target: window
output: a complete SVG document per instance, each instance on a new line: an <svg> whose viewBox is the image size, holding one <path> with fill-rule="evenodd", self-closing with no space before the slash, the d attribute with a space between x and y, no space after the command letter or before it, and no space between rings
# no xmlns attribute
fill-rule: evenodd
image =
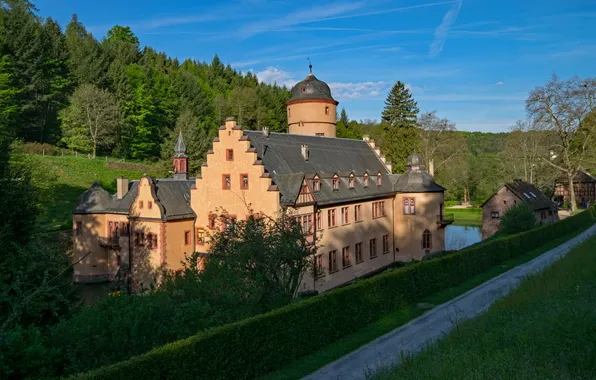
<svg viewBox="0 0 596 380"><path fill-rule="evenodd" d="M329 108L327 105L325 108L325 114L328 115L329 113Z"/></svg>
<svg viewBox="0 0 596 380"><path fill-rule="evenodd" d="M524 192L523 194L527 199L531 199L529 195L528 194Z"/></svg>
<svg viewBox="0 0 596 380"><path fill-rule="evenodd" d="M497 212L493 211L492 213L491 211L491 218L494 219L498 219L499 217L499 212Z"/></svg>
<svg viewBox="0 0 596 380"><path fill-rule="evenodd" d="M314 177L312 183L313 188L313 192L319 192L320 190L320 181L318 177Z"/></svg>
<svg viewBox="0 0 596 380"><path fill-rule="evenodd" d="M241 189L247 189L249 188L248 175L249 174L240 174L240 185Z"/></svg>
<svg viewBox="0 0 596 380"><path fill-rule="evenodd" d="M329 210L328 211L328 227L335 227L336 225L336 211L335 209L331 209Z"/></svg>
<svg viewBox="0 0 596 380"><path fill-rule="evenodd" d="M349 209L348 207L345 207L341 208L341 216L342 224L348 224L349 222Z"/></svg>
<svg viewBox="0 0 596 380"><path fill-rule="evenodd" d="M303 234L311 234L312 232L312 214L308 214L306 215L298 216L297 219L298 222L301 227L301 230Z"/></svg>
<svg viewBox="0 0 596 380"><path fill-rule="evenodd" d="M216 216L212 214L210 214L209 217L209 227L210 229L214 229L215 228L215 224Z"/></svg>
<svg viewBox="0 0 596 380"><path fill-rule="evenodd" d="M143 205L143 201L139 201L139 208L142 209L143 209L144 203Z"/></svg>
<svg viewBox="0 0 596 380"><path fill-rule="evenodd" d="M545 220L546 218L546 211L541 211L541 220Z"/></svg>
<svg viewBox="0 0 596 380"><path fill-rule="evenodd" d="M372 205L372 214L373 218L376 218L385 216L385 210L384 206L385 202L384 201L380 201L378 202L373 202Z"/></svg>
<svg viewBox="0 0 596 380"><path fill-rule="evenodd" d="M315 266L316 273L316 277L320 277L320 276L324 275L323 262L323 256L324 255L320 254L315 257L315 262L316 268Z"/></svg>
<svg viewBox="0 0 596 380"><path fill-rule="evenodd" d="M342 248L342 260L343 268L346 268L350 266L351 265L350 254L350 247L348 246Z"/></svg>
<svg viewBox="0 0 596 380"><path fill-rule="evenodd" d="M361 242L355 244L355 259L356 263L359 263L363 261L362 250L362 244Z"/></svg>
<svg viewBox="0 0 596 380"><path fill-rule="evenodd" d="M205 230L201 228L197 228L196 233L197 238L196 243L197 244L204 244L205 242Z"/></svg>
<svg viewBox="0 0 596 380"><path fill-rule="evenodd" d="M505 200L502 201L504 202L502 203L507 204L507 201Z"/></svg>
<svg viewBox="0 0 596 380"><path fill-rule="evenodd" d="M350 174L349 179L349 188L353 189L354 187L355 189L355 178L353 174Z"/></svg>
<svg viewBox="0 0 596 380"><path fill-rule="evenodd" d="M385 235L383 235L383 254L385 254L389 253L389 239L388 241L389 235L387 234Z"/></svg>
<svg viewBox="0 0 596 380"><path fill-rule="evenodd" d="M153 249L153 234L149 233L147 235L147 248L151 249L152 247Z"/></svg>
<svg viewBox="0 0 596 380"><path fill-rule="evenodd" d="M321 230L323 228L322 225L322 220L321 213L319 210L316 214L316 225L318 230Z"/></svg>
<svg viewBox="0 0 596 380"><path fill-rule="evenodd" d="M323 133L315 133L315 136L325 136L325 134Z"/></svg>
<svg viewBox="0 0 596 380"><path fill-rule="evenodd" d="M231 187L231 183L230 174L223 174L222 177L222 189L230 189Z"/></svg>
<svg viewBox="0 0 596 380"><path fill-rule="evenodd" d="M339 190L339 177L336 175L335 175L332 180L333 190Z"/></svg>
<svg viewBox="0 0 596 380"><path fill-rule="evenodd" d="M404 215L414 215L415 213L415 199L413 198L404 198Z"/></svg>
<svg viewBox="0 0 596 380"><path fill-rule="evenodd" d="M363 185L364 187L368 187L369 177L368 173L365 173L363 177Z"/></svg>
<svg viewBox="0 0 596 380"><path fill-rule="evenodd" d="M138 246L144 246L145 244L145 234L142 232L136 232L135 235L135 245Z"/></svg>
<svg viewBox="0 0 596 380"><path fill-rule="evenodd" d="M362 205L355 205L354 208L354 218L355 222L357 222L362 221L361 206Z"/></svg>
<svg viewBox="0 0 596 380"><path fill-rule="evenodd" d="M370 255L371 260L377 256L376 247L376 239L374 238L372 239L370 239L369 243Z"/></svg>
<svg viewBox="0 0 596 380"><path fill-rule="evenodd" d="M235 232L236 228L237 219L236 216L232 216L228 215L224 217L224 224L223 229L224 227L224 232L228 233L229 232Z"/></svg>
<svg viewBox="0 0 596 380"><path fill-rule="evenodd" d="M152 201L148 201L148 209L152 209L152 205L153 205Z"/></svg>
<svg viewBox="0 0 596 380"><path fill-rule="evenodd" d="M537 196L532 192L529 193L533 196L531 197L537 198Z"/></svg>
<svg viewBox="0 0 596 380"><path fill-rule="evenodd" d="M226 152L226 161L233 161L234 159L234 153L233 149L227 149Z"/></svg>
<svg viewBox="0 0 596 380"><path fill-rule="evenodd" d="M191 232L189 231L185 231L184 234L184 244L186 245L190 245L191 243Z"/></svg>
<svg viewBox="0 0 596 380"><path fill-rule="evenodd" d="M382 186L382 174L380 173L378 173L377 177L377 181L376 181L377 186Z"/></svg>
<svg viewBox="0 0 596 380"><path fill-rule="evenodd" d="M335 250L329 252L329 272L332 273L338 270L337 265L337 251Z"/></svg>
<svg viewBox="0 0 596 380"><path fill-rule="evenodd" d="M82 222L76 222L75 225L74 232L75 236L80 236L82 232Z"/></svg>
<svg viewBox="0 0 596 380"><path fill-rule="evenodd" d="M432 244L431 233L428 229L423 232L422 247L423 249L427 250L431 249Z"/></svg>
<svg viewBox="0 0 596 380"><path fill-rule="evenodd" d="M158 248L157 234L154 234L153 237L153 248Z"/></svg>
<svg viewBox="0 0 596 380"><path fill-rule="evenodd" d="M291 115L291 110L289 106L288 108L288 117L292 116Z"/></svg>

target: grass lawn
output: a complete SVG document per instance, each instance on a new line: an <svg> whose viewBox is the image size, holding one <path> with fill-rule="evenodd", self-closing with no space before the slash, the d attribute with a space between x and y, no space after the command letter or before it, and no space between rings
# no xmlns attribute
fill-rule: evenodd
<svg viewBox="0 0 596 380"><path fill-rule="evenodd" d="M561 237L535 250L528 252L494 267L487 271L471 278L458 286L446 289L423 299L419 300L418 304L399 309L391 314L383 316L375 322L307 356L293 362L277 371L262 377L262 379L293 379L305 376L327 364L353 351L363 345L401 326L424 313L431 304L437 306L454 298L498 275L516 266L529 261L547 251L556 247L583 231L575 231L575 232Z"/></svg>
<svg viewBox="0 0 596 380"><path fill-rule="evenodd" d="M594 297L596 293L596 237L592 237L561 260L542 272L525 279L517 290L494 304L485 314L460 324L446 337L415 357L407 357L401 366L384 370L375 376L376 380L395 379L591 379L596 378L596 305Z"/></svg>
<svg viewBox="0 0 596 380"><path fill-rule="evenodd" d="M444 213L447 214L453 214L454 218L457 223L462 222L482 222L482 208L445 208Z"/></svg>
<svg viewBox="0 0 596 380"><path fill-rule="evenodd" d="M144 174L155 175L158 171L157 167L149 165L134 163L109 163L122 168L109 168L104 158L95 160L65 156L37 156L33 158L47 165L57 176L56 188L54 192L54 203L47 206L47 213L40 217L40 223L42 227L51 230L70 228L72 210L75 206L78 198L82 192L88 189L93 184L96 174L98 181L104 189L111 193L116 192L116 177L121 176L127 176L129 180L138 179Z"/></svg>

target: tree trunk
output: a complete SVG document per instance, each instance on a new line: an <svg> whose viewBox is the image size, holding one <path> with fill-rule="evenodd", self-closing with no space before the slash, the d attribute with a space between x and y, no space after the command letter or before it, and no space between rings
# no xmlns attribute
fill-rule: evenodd
<svg viewBox="0 0 596 380"><path fill-rule="evenodd" d="M97 144L96 141L94 141L93 146L93 159L97 158L96 157L96 148Z"/></svg>
<svg viewBox="0 0 596 380"><path fill-rule="evenodd" d="M573 179L575 173L568 173L569 189L571 207L571 211L574 212L577 210L577 206L576 201Z"/></svg>

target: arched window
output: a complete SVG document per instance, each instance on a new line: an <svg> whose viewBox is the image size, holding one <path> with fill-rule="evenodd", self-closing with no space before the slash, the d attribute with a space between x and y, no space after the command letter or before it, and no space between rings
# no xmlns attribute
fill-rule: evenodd
<svg viewBox="0 0 596 380"><path fill-rule="evenodd" d="M319 192L320 190L320 180L318 176L319 175L315 175L315 176L312 181L313 192Z"/></svg>
<svg viewBox="0 0 596 380"><path fill-rule="evenodd" d="M332 180L333 190L339 190L339 177L336 173L333 178Z"/></svg>
<svg viewBox="0 0 596 380"><path fill-rule="evenodd" d="M365 173L363 177L364 187L368 187L369 176L368 173Z"/></svg>
<svg viewBox="0 0 596 380"><path fill-rule="evenodd" d="M349 180L349 188L354 188L355 186L355 178L353 172L351 175L350 173Z"/></svg>
<svg viewBox="0 0 596 380"><path fill-rule="evenodd" d="M325 114L328 115L329 115L329 108L327 105L325 108Z"/></svg>
<svg viewBox="0 0 596 380"><path fill-rule="evenodd" d="M422 241L422 248L426 250L428 250L432 248L432 237L431 233L428 229L423 232Z"/></svg>
<svg viewBox="0 0 596 380"><path fill-rule="evenodd" d="M377 186L382 186L382 174L380 173L378 173L377 178Z"/></svg>

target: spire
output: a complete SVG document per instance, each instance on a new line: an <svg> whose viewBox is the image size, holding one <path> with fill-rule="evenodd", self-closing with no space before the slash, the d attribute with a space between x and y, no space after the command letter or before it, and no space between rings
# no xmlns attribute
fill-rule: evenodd
<svg viewBox="0 0 596 380"><path fill-rule="evenodd" d="M307 59L309 63L309 67L310 75L312 75L312 65L310 59L311 58L307 58Z"/></svg>
<svg viewBox="0 0 596 380"><path fill-rule="evenodd" d="M175 153L174 157L187 157L185 153L186 153L186 146L183 140L182 132L180 128L177 142L175 146Z"/></svg>

